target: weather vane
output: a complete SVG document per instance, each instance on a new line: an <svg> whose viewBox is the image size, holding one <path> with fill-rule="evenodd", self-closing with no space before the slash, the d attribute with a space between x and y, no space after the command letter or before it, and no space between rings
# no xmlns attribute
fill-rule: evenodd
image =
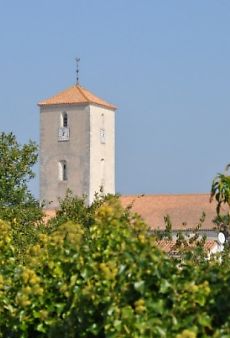
<svg viewBox="0 0 230 338"><path fill-rule="evenodd" d="M76 85L80 84L79 83L79 66L80 58L79 58L74 59L76 60Z"/></svg>

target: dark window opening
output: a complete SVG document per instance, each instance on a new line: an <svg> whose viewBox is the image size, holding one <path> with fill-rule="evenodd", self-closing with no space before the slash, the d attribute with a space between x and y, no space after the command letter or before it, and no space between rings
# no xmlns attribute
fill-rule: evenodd
<svg viewBox="0 0 230 338"><path fill-rule="evenodd" d="M64 113L63 114L63 127L68 127L68 116L66 112Z"/></svg>

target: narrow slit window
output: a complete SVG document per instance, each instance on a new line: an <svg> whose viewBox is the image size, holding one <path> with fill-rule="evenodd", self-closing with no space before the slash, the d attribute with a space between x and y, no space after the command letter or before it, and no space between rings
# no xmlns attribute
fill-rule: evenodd
<svg viewBox="0 0 230 338"><path fill-rule="evenodd" d="M105 159L103 158L101 158L101 179L100 192L104 193L102 192L104 192L105 182Z"/></svg>
<svg viewBox="0 0 230 338"><path fill-rule="evenodd" d="M67 165L65 161L63 164L63 181L67 181Z"/></svg>
<svg viewBox="0 0 230 338"><path fill-rule="evenodd" d="M61 127L65 127L64 128L68 127L68 114L65 112L64 111L61 115Z"/></svg>
<svg viewBox="0 0 230 338"><path fill-rule="evenodd" d="M102 128L100 130L100 143L105 144L106 142L105 130L106 129Z"/></svg>
<svg viewBox="0 0 230 338"><path fill-rule="evenodd" d="M67 172L67 162L63 160L64 161L60 161L59 164L59 179L62 181L67 181L68 177Z"/></svg>

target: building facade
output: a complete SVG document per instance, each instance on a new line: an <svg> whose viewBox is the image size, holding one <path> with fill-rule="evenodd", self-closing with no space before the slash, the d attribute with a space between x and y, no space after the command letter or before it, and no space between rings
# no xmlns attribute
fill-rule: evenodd
<svg viewBox="0 0 230 338"><path fill-rule="evenodd" d="M68 188L75 194L79 196L86 195L88 203L92 203L96 192L110 193L115 194L115 113L116 107L99 98L86 89L79 85L75 85L63 91L52 97L38 103L40 110L40 200L45 202L46 208L56 208L58 205L58 198L63 198Z"/></svg>

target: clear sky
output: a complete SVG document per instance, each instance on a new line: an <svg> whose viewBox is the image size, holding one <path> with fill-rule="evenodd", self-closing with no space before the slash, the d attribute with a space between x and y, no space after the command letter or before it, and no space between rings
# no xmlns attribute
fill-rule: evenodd
<svg viewBox="0 0 230 338"><path fill-rule="evenodd" d="M30 139L39 142L39 111L36 105L39 100L51 96L73 84L75 80L75 56L80 57L80 83L99 96L119 107L116 116L116 190L122 194L153 193L186 193L209 192L212 178L230 162L230 4L229 0L63 0L41 0L37 1L25 0L0 0L0 101L1 131L13 131L22 144ZM32 192L38 196L38 177L31 186Z"/></svg>

